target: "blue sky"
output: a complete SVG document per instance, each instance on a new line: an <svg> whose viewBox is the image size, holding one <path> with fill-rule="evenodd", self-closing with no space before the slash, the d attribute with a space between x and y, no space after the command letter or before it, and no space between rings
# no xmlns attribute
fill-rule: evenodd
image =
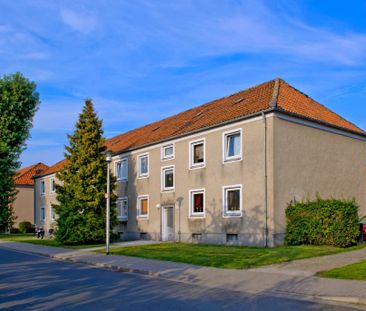
<svg viewBox="0 0 366 311"><path fill-rule="evenodd" d="M37 83L42 102L35 118L27 148L21 158L24 166L41 161L47 164L53 164L62 158L67 133L71 133L85 98L91 97L100 116L104 121L105 137L111 137L120 133L273 78L278 76L366 130L366 0L348 2L329 0L284 1L196 0L115 1L111 0L75 1L0 0L0 75L19 71Z"/></svg>

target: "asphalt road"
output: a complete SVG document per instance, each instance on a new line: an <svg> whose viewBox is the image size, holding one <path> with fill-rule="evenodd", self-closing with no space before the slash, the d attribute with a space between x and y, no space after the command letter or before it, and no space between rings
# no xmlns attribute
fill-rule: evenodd
<svg viewBox="0 0 366 311"><path fill-rule="evenodd" d="M127 310L137 311L141 310L158 311L172 310L176 311L183 310L277 310L297 310L356 310L355 308L336 305L330 305L265 295L243 295L242 293L217 289L213 289L141 275L109 271L72 263L59 262L40 256L8 250L0 247L0 310Z"/></svg>

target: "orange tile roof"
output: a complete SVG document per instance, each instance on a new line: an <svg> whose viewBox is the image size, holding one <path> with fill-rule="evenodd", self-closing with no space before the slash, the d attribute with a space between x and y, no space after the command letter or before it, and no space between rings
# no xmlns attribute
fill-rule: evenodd
<svg viewBox="0 0 366 311"><path fill-rule="evenodd" d="M48 169L48 166L42 163L38 163L33 165L32 165L19 170L14 178L15 180L16 185L30 185L28 186L34 185L34 181L33 177L39 174L43 173L44 170Z"/></svg>
<svg viewBox="0 0 366 311"><path fill-rule="evenodd" d="M296 115L299 117L306 118L329 125L348 130L357 133L365 135L365 131L348 121L326 107L319 103L309 97L280 79L278 79L278 86L279 88L277 102L277 109L285 111Z"/></svg>
<svg viewBox="0 0 366 311"><path fill-rule="evenodd" d="M44 176L58 172L67 162L67 161L68 160L64 159L51 166L46 169L39 174L38 173L37 177Z"/></svg>
<svg viewBox="0 0 366 311"><path fill-rule="evenodd" d="M106 147L114 153L120 153L185 135L229 122L246 118L265 112L274 111L278 111L334 127L342 129L366 136L364 131L341 117L327 108L291 86L281 79L278 78L250 88L177 114L164 119L130 131L116 136L106 141ZM59 170L67 160L62 160L42 173L42 175L50 174Z"/></svg>

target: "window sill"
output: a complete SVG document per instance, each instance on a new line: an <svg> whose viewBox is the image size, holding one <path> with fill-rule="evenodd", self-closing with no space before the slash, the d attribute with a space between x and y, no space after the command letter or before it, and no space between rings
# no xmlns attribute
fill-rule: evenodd
<svg viewBox="0 0 366 311"><path fill-rule="evenodd" d="M149 175L141 175L136 178L138 179L145 179L149 178Z"/></svg>
<svg viewBox="0 0 366 311"><path fill-rule="evenodd" d="M147 216L137 216L137 220L147 220L150 218Z"/></svg>
<svg viewBox="0 0 366 311"><path fill-rule="evenodd" d="M206 218L204 214L200 215L191 215L188 217L190 220L199 219L205 219Z"/></svg>
<svg viewBox="0 0 366 311"><path fill-rule="evenodd" d="M117 217L118 221L124 222L122 221L128 221L128 217Z"/></svg>
<svg viewBox="0 0 366 311"><path fill-rule="evenodd" d="M221 217L226 218L240 218L242 217L242 213L240 212L241 213L237 212L239 213L231 213L233 214L229 213L223 214L223 216Z"/></svg>
<svg viewBox="0 0 366 311"><path fill-rule="evenodd" d="M174 157L170 157L168 158L163 158L162 157L161 162L171 161L169 160L173 160L176 158Z"/></svg>
<svg viewBox="0 0 366 311"><path fill-rule="evenodd" d="M160 192L163 193L168 193L175 192L175 188L171 188L173 189L164 189Z"/></svg>
<svg viewBox="0 0 366 311"><path fill-rule="evenodd" d="M242 161L242 157L234 157L232 158L228 158L224 159L223 163L226 164L224 163L229 163Z"/></svg>
<svg viewBox="0 0 366 311"><path fill-rule="evenodd" d="M204 168L206 167L204 162L203 164L191 165L189 169L190 170L194 170Z"/></svg>
<svg viewBox="0 0 366 311"><path fill-rule="evenodd" d="M117 182L128 182L128 179L117 179Z"/></svg>

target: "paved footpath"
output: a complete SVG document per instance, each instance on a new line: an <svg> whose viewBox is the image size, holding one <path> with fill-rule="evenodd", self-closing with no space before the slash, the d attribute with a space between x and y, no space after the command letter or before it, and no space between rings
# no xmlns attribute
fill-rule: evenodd
<svg viewBox="0 0 366 311"><path fill-rule="evenodd" d="M245 270L223 269L197 266L186 264L116 255L107 255L100 253L96 253L89 249L75 250L23 243L0 241L0 246L23 252L32 252L56 259L82 263L108 269L119 271L140 273L177 281L214 288L219 288L253 294L270 294L297 297L301 299L318 299L358 304L366 308L366 281L358 281L321 278L314 276L316 272L330 269L366 259L366 248L346 253L300 260L287 263L272 265L259 268ZM137 241L133 244L152 243L144 241ZM117 246L127 246L132 244L123 243Z"/></svg>

